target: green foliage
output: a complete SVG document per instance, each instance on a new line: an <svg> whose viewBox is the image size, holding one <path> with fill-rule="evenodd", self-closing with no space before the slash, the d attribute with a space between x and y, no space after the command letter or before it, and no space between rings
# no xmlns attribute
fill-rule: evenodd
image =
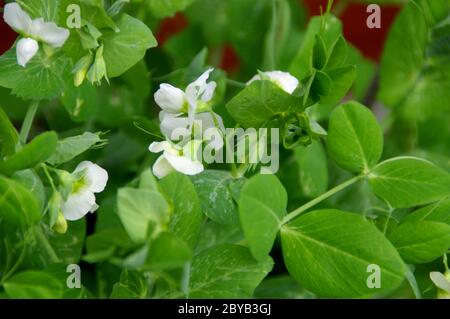
<svg viewBox="0 0 450 319"><path fill-rule="evenodd" d="M442 298L430 278L430 271L445 271L450 244L449 87L449 4L447 0L416 0L405 3L388 36L381 62L369 60L344 38L342 23L330 6L306 22L307 10L296 0L115 0L16 0L31 19L43 19L69 31L69 39L58 49L38 38L39 50L24 66L18 65L18 44L24 33L0 59L0 298L328 298ZM190 120L204 118L202 125L214 126L224 144L211 152L227 161L206 162L204 149L211 142L195 128L182 142L167 137L167 126L190 128ZM237 131L271 129L267 144L261 143L236 162L229 162L229 145L237 146L240 137L227 136L224 127ZM72 289L67 285L69 264L81 266L82 288ZM274 174L264 174L263 163L249 161L250 156L265 153L280 170ZM203 171L191 176L201 166L188 157L187 138L196 139ZM167 36L165 18L183 12L171 21L188 26ZM80 26L71 27L76 12L67 9L73 3L81 8ZM207 80L198 77L210 68L214 69ZM379 5L404 1L380 0ZM248 82L257 74L261 80Z"/></svg>

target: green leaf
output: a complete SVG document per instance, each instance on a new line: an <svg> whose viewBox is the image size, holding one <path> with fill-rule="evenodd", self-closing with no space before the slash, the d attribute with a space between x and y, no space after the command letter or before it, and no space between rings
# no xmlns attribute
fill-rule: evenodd
<svg viewBox="0 0 450 319"><path fill-rule="evenodd" d="M158 18L162 18L166 17L173 16L176 12L185 10L189 5L196 0L167 0L163 1L159 0L144 0L146 4L148 9L154 16Z"/></svg>
<svg viewBox="0 0 450 319"><path fill-rule="evenodd" d="M278 275L274 277L269 277L262 282L257 288L254 293L254 297L260 299L309 299L314 298L314 295L303 288L301 288L298 284L291 276L287 275Z"/></svg>
<svg viewBox="0 0 450 319"><path fill-rule="evenodd" d="M172 214L169 226L169 231L174 234L177 238L184 240L190 247L194 247L197 241L200 230L203 223L203 216L200 201L193 184L187 176L179 173L172 173L161 180L160 185L163 191L170 200L173 206L173 214Z"/></svg>
<svg viewBox="0 0 450 319"><path fill-rule="evenodd" d="M201 202L203 212L212 220L220 224L229 225L238 224L239 218L236 205L231 192L230 187L234 180L230 173L224 171L212 170L207 170L198 175L191 177Z"/></svg>
<svg viewBox="0 0 450 319"><path fill-rule="evenodd" d="M445 254L450 247L450 225L438 222L424 221L420 221L418 222L406 222L397 227L390 233L389 238L393 245L395 246L405 262L415 264L429 263Z"/></svg>
<svg viewBox="0 0 450 319"><path fill-rule="evenodd" d="M121 274L120 278L120 282L114 284L112 292L110 298L115 299L141 299L147 297L148 287L147 279L142 274L137 271L130 270L124 269Z"/></svg>
<svg viewBox="0 0 450 319"><path fill-rule="evenodd" d="M327 63L326 68L327 69L332 69L340 67L344 64L347 58L347 43L344 38L343 36L339 36L339 37L333 47L333 49Z"/></svg>
<svg viewBox="0 0 450 319"><path fill-rule="evenodd" d="M63 91L65 84L64 80L68 73L68 68L69 60L65 57L59 54L49 57L46 56L44 50L40 50L30 61L25 68L17 64L16 51L15 46L0 57L0 86L11 89L13 94L24 99L33 100L48 100L60 95Z"/></svg>
<svg viewBox="0 0 450 319"><path fill-rule="evenodd" d="M1 176L0 177L0 229L6 233L9 225L16 226L30 226L37 223L41 218L41 212L39 208L39 204L33 193L19 183Z"/></svg>
<svg viewBox="0 0 450 319"><path fill-rule="evenodd" d="M389 34L382 59L379 97L386 105L397 109L408 117L421 119L437 113L448 112L450 109L447 102L450 97L450 50L447 44L450 31L448 24L448 19L450 15L450 6L447 0L421 0L408 3L398 16Z"/></svg>
<svg viewBox="0 0 450 319"><path fill-rule="evenodd" d="M48 159L52 155L56 148L57 140L57 136L55 132L46 132L33 139L30 143L26 145L15 154L5 158L3 161L0 161L0 173L8 175L16 171L23 170L23 169L32 168Z"/></svg>
<svg viewBox="0 0 450 319"><path fill-rule="evenodd" d="M411 213L406 217L404 221L412 222L415 221L429 221L440 222L445 223L450 225L450 198L446 198L432 204L419 209Z"/></svg>
<svg viewBox="0 0 450 319"><path fill-rule="evenodd" d="M60 1L46 0L17 0L16 2L34 19L38 18L42 18L46 21L57 21L59 16L59 10L63 10L60 7L61 3Z"/></svg>
<svg viewBox="0 0 450 319"><path fill-rule="evenodd" d="M149 231L154 227L162 227L167 224L169 217L169 206L163 195L157 191L152 190L148 190L128 188L123 188L118 190L118 197L117 201L118 205L118 213L124 227L131 239L137 243L143 243L146 239Z"/></svg>
<svg viewBox="0 0 450 319"><path fill-rule="evenodd" d="M255 259L261 261L266 259L271 250L280 227L282 219L286 215L287 199L287 194L285 189L276 176L272 175L256 175L248 180L241 191L239 202L240 221L251 252Z"/></svg>
<svg viewBox="0 0 450 319"><path fill-rule="evenodd" d="M348 102L337 108L332 114L330 120L327 144L329 154L336 162L340 166L348 170L355 172L366 172L378 162L381 156L383 148L383 133L375 117L370 110L361 104L354 102Z"/></svg>
<svg viewBox="0 0 450 319"><path fill-rule="evenodd" d="M194 258L192 263L189 284L189 298L247 298L252 296L254 290L273 267L273 262L269 256L262 262L255 261L248 250L241 246L225 244L205 250Z"/></svg>
<svg viewBox="0 0 450 319"><path fill-rule="evenodd" d="M383 162L373 168L369 175L369 183L373 192L386 201L392 206L396 208L404 208L427 204L438 200L450 195L450 175L430 162L420 159L412 157L398 157Z"/></svg>
<svg viewBox="0 0 450 319"><path fill-rule="evenodd" d="M17 131L14 127L6 114L0 106L0 160L6 156L11 155L15 152L15 148L19 140Z"/></svg>
<svg viewBox="0 0 450 319"><path fill-rule="evenodd" d="M313 49L313 64L314 68L318 70L322 70L324 68L327 63L328 58L327 55L327 50L325 46L325 44L322 38L319 34L316 34L315 39L315 43Z"/></svg>
<svg viewBox="0 0 450 319"><path fill-rule="evenodd" d="M56 149L52 156L46 161L52 165L59 165L67 162L73 159L77 156L96 146L104 141L100 137L100 133L94 133L86 132L81 135L66 138L58 141L56 147Z"/></svg>
<svg viewBox="0 0 450 319"><path fill-rule="evenodd" d="M301 99L293 96L284 91L276 85L269 81L255 81L244 89L227 103L226 108L235 121L244 127L249 127L258 128L262 126L272 118L287 112L294 111L297 106L301 106Z"/></svg>
<svg viewBox="0 0 450 319"><path fill-rule="evenodd" d="M151 242L145 262L145 267L154 270L176 269L185 266L192 258L192 251L185 242L175 237L169 233L161 233L155 240Z"/></svg>
<svg viewBox="0 0 450 319"><path fill-rule="evenodd" d="M110 78L119 76L127 71L142 59L148 49L156 46L157 42L149 28L142 22L124 13L117 22L117 27L121 31L117 32L110 30L105 30L103 34L102 41L104 45L104 57L106 64L108 77Z"/></svg>
<svg viewBox="0 0 450 319"><path fill-rule="evenodd" d="M326 49L327 57L331 53L330 51L337 39L342 33L342 24L340 20L334 16L328 13L321 16L313 17L310 21L301 46L289 69L290 73L299 79L304 79L312 73L314 65L313 66L313 61L319 59L315 44L317 34L322 39L321 50Z"/></svg>
<svg viewBox="0 0 450 319"><path fill-rule="evenodd" d="M305 288L322 297L342 297L346 298L361 297L390 291L398 287L404 279L406 268L398 253L392 245L376 227L359 215L335 210L319 210L301 216L281 229L281 237L284 260L290 274ZM372 289L368 287L367 282L369 276L368 265L376 264L380 267L381 283L380 289Z"/></svg>
<svg viewBox="0 0 450 319"><path fill-rule="evenodd" d="M27 271L18 274L5 282L4 285L5 290L9 297L16 299L58 299L63 297L63 282L60 281L52 276L42 272L36 271Z"/></svg>
<svg viewBox="0 0 450 319"><path fill-rule="evenodd" d="M328 188L328 166L327 159L324 148L320 142L315 141L307 147L301 146L295 149L294 153L295 159L299 169L299 174L298 176L300 189L303 195L310 198L316 197L324 193Z"/></svg>

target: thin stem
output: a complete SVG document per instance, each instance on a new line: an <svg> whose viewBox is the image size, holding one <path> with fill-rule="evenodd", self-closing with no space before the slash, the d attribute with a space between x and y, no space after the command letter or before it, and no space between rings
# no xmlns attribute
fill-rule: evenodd
<svg viewBox="0 0 450 319"><path fill-rule="evenodd" d="M24 144L26 144L31 127L39 105L39 102L33 102L28 109L23 123L20 132L20 141Z"/></svg>
<svg viewBox="0 0 450 319"><path fill-rule="evenodd" d="M19 257L16 261L16 262L8 271L2 278L0 282L0 286L3 285L4 282L13 275L20 266L22 263L26 255L26 249L25 244L21 251L21 253Z"/></svg>
<svg viewBox="0 0 450 319"><path fill-rule="evenodd" d="M49 173L49 172L46 165L44 164L43 163L42 167L45 174L50 184L53 191L56 192L57 192L53 179Z"/></svg>
<svg viewBox="0 0 450 319"><path fill-rule="evenodd" d="M246 84L242 82L236 81L231 79L227 79L226 81L228 85L233 86L239 88L245 88L246 86Z"/></svg>
<svg viewBox="0 0 450 319"><path fill-rule="evenodd" d="M305 204L296 209L287 215L282 221L282 225L286 224L304 212L321 202L327 199L333 195L352 185L357 182L365 176L363 175L359 175L331 189L325 193Z"/></svg>
<svg viewBox="0 0 450 319"><path fill-rule="evenodd" d="M408 269L406 273L406 278L411 287L416 298L417 299L422 299L422 296L419 288L414 274L412 270L410 269Z"/></svg>
<svg viewBox="0 0 450 319"><path fill-rule="evenodd" d="M48 240L43 233L41 228L39 224L35 229L35 233L36 237L41 243L47 252L52 262L55 263L59 262L59 258L55 252L53 248L48 241Z"/></svg>

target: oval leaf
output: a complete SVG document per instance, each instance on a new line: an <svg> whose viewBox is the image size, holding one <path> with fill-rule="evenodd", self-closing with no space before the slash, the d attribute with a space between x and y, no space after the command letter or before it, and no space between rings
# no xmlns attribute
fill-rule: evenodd
<svg viewBox="0 0 450 319"><path fill-rule="evenodd" d="M359 215L335 210L323 210L311 212L299 217L291 223L282 227L281 232L282 247L284 259L289 272L303 287L323 297L360 297L389 291L399 286L403 281L406 268L398 253L392 245L376 227ZM368 267L375 264L380 268L381 287L377 289L368 288L367 281L369 276Z"/></svg>

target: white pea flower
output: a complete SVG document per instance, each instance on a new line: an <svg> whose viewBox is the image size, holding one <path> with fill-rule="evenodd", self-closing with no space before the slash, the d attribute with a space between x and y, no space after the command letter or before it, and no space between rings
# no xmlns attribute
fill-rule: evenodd
<svg viewBox="0 0 450 319"><path fill-rule="evenodd" d="M84 161L79 164L71 175L75 181L73 182L72 190L67 199L62 205L61 209L65 219L72 221L80 219L86 215L89 212L93 213L100 207L96 204L95 193L100 193L105 189L108 178L108 174L106 170L99 166L89 161Z"/></svg>
<svg viewBox="0 0 450 319"><path fill-rule="evenodd" d="M154 142L149 146L149 150L154 153L164 152L156 161L153 166L153 172L156 177L162 178L174 171L180 172L186 175L195 175L201 173L204 169L203 164L195 158L196 153L202 142L198 140L192 140L182 147L177 145L174 145L167 141L159 142Z"/></svg>
<svg viewBox="0 0 450 319"><path fill-rule="evenodd" d="M430 274L430 278L434 284L438 287L438 298L441 299L450 299L450 273L443 274L439 272L431 272Z"/></svg>
<svg viewBox="0 0 450 319"><path fill-rule="evenodd" d="M208 110L208 103L213 97L217 85L215 81L207 82L207 81L213 69L210 69L205 72L196 80L188 85L185 91L165 83L161 84L159 89L154 96L156 103L160 106L162 110L159 115L161 123L161 131L168 138L172 139L173 133L175 129L185 129L186 135L190 134L195 121L203 118L198 114ZM212 117L218 119L219 125L222 121L219 115L213 113ZM206 129L210 127L205 126L202 128Z"/></svg>
<svg viewBox="0 0 450 319"><path fill-rule="evenodd" d="M289 73L280 71L269 71L267 72L263 72L264 75L267 76L270 81L278 86L286 92L290 94L292 94L298 86L300 81ZM261 75L257 73L251 80L247 82L247 85L249 85L255 81L259 81L262 80Z"/></svg>
<svg viewBox="0 0 450 319"><path fill-rule="evenodd" d="M38 41L45 43L55 48L61 48L71 33L67 29L59 27L53 22L45 22L43 18L33 19L16 3L10 3L5 5L4 10L4 21L13 29L18 33L24 37L18 41L16 48L17 61L23 68L35 55L39 49Z"/></svg>

